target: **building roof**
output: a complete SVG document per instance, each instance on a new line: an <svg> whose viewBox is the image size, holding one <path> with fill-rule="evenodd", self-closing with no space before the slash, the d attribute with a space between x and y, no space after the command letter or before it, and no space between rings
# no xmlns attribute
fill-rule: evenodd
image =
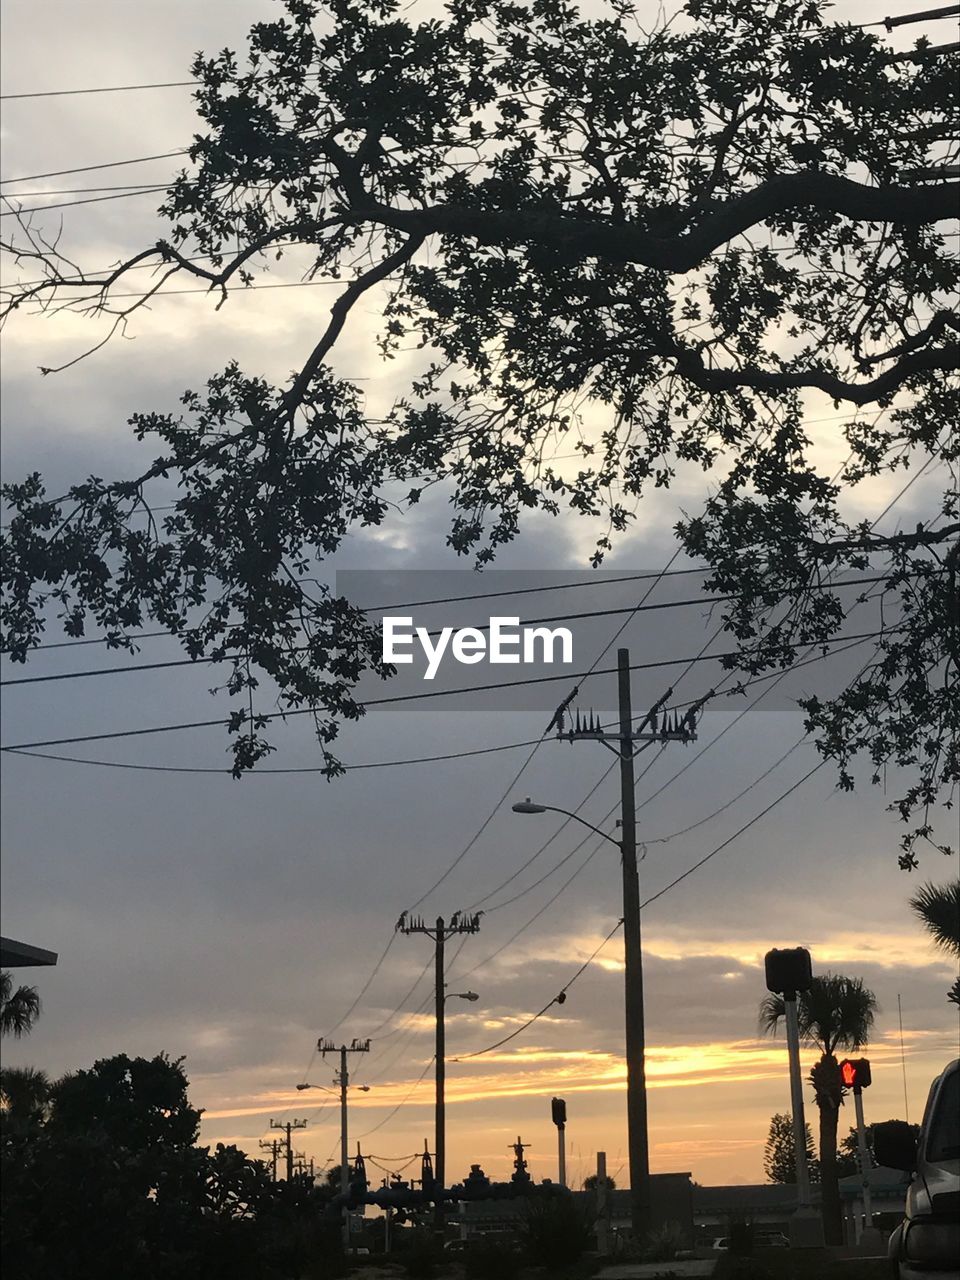
<svg viewBox="0 0 960 1280"><path fill-rule="evenodd" d="M871 1191L874 1195L889 1196L902 1200L905 1196L911 1177L909 1173L880 1166L869 1170L868 1175ZM857 1199L862 1193L862 1180L859 1173L839 1179L840 1194L843 1199Z"/></svg>
<svg viewBox="0 0 960 1280"><path fill-rule="evenodd" d="M57 964L58 957L57 953L4 937L0 941L0 967L9 968L43 966L52 966Z"/></svg>
<svg viewBox="0 0 960 1280"><path fill-rule="evenodd" d="M719 1213L730 1212L785 1210L792 1211L797 1206L797 1187L791 1184L746 1184L742 1185L707 1186L693 1186L693 1204L695 1213L715 1212Z"/></svg>

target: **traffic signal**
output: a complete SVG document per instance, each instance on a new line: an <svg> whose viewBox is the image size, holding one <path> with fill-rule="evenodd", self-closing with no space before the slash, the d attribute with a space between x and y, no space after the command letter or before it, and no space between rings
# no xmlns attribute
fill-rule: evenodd
<svg viewBox="0 0 960 1280"><path fill-rule="evenodd" d="M765 954L765 977L768 990L779 994L803 992L809 989L812 981L812 969L810 953L806 948L799 947L790 949L773 949Z"/></svg>
<svg viewBox="0 0 960 1280"><path fill-rule="evenodd" d="M565 1126L566 1120L566 1105L564 1099L554 1097L551 1101L552 1120L555 1125L561 1128Z"/></svg>
<svg viewBox="0 0 960 1280"><path fill-rule="evenodd" d="M844 1059L840 1064L841 1081L845 1087L858 1091L869 1086L872 1081L871 1070L869 1060L863 1058L859 1059Z"/></svg>

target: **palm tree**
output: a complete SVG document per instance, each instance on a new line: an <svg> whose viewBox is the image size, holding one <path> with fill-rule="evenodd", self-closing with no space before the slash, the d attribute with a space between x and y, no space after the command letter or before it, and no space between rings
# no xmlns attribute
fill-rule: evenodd
<svg viewBox="0 0 960 1280"><path fill-rule="evenodd" d="M828 973L813 979L810 988L798 996L797 1008L800 1037L803 1044L821 1049L821 1057L812 1069L810 1078L819 1112L819 1150L822 1214L826 1244L843 1243L842 1219L837 1170L837 1136L839 1112L844 1094L836 1052L839 1048L854 1052L866 1045L878 1006L875 995L858 979ZM762 1031L773 1035L778 1031L786 1012L783 996L771 994L760 1005L760 1026Z"/></svg>
<svg viewBox="0 0 960 1280"><path fill-rule="evenodd" d="M910 906L927 930L936 946L956 958L960 958L960 878L951 884L938 886L928 882L922 885L908 902ZM960 977L957 977L947 999L960 1005Z"/></svg>
<svg viewBox="0 0 960 1280"><path fill-rule="evenodd" d="M30 1031L41 1010L41 1000L35 987L21 986L14 991L11 974L5 970L0 975L0 1035L12 1034L17 1039Z"/></svg>
<svg viewBox="0 0 960 1280"><path fill-rule="evenodd" d="M0 1071L0 1100L5 1121L12 1122L20 1126L26 1126L40 1119L51 1093L51 1083L43 1071L32 1067L4 1068Z"/></svg>

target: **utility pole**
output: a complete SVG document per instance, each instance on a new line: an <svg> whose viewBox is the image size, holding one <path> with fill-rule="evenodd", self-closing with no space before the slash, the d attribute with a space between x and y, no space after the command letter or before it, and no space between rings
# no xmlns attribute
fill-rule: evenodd
<svg viewBox="0 0 960 1280"><path fill-rule="evenodd" d="M281 1148L285 1148L286 1164L286 1180L291 1182L293 1175L293 1152L291 1136L292 1131L307 1128L307 1119L294 1120L283 1123L270 1119L270 1129L278 1129L285 1132L285 1138L278 1141Z"/></svg>
<svg viewBox="0 0 960 1280"><path fill-rule="evenodd" d="M336 1082L340 1089L341 1136L340 1141L341 1194L345 1197L349 1195L350 1181L350 1171L348 1151L348 1114L347 1093L349 1084L348 1063L348 1053L369 1053L370 1039L362 1041L354 1038L349 1046L345 1044L338 1046L325 1039L318 1040L317 1049L325 1058L327 1053L339 1053L339 1070ZM345 1249L349 1247L349 1211L345 1202L343 1206L343 1241Z"/></svg>
<svg viewBox="0 0 960 1280"><path fill-rule="evenodd" d="M272 1181L276 1182L277 1166L277 1161L279 1152L282 1148L282 1143L279 1139L268 1140L260 1140L259 1144L260 1148L270 1151L271 1153L270 1161Z"/></svg>
<svg viewBox="0 0 960 1280"><path fill-rule="evenodd" d="M619 756L621 803L621 858L625 972L625 1045L627 1076L627 1112L632 1231L638 1244L651 1225L648 1124L645 1072L645 1030L639 883L637 855L634 760L639 751L653 744L674 741L688 743L695 740L697 718L704 703L715 694L713 690L690 706L683 715L662 711L673 692L671 687L650 710L637 731L633 730L629 649L621 647L618 651L618 694L619 724L617 733L606 733L592 712L584 722L578 711L573 729L564 731L564 716L570 699L558 709L554 719L561 741L596 740Z"/></svg>
<svg viewBox="0 0 960 1280"><path fill-rule="evenodd" d="M435 1229L442 1234L445 1230L444 1196L445 1182L445 1004L448 997L445 988L445 944L448 939L459 934L476 934L479 930L480 913L467 916L458 910L447 922L441 915L433 925L427 925L421 916L408 920L405 911L398 922L398 930L405 934L424 934L435 942L435 1149L434 1178L436 1186L435 1205ZM478 997L473 991L464 993L453 993L459 998L475 1001Z"/></svg>

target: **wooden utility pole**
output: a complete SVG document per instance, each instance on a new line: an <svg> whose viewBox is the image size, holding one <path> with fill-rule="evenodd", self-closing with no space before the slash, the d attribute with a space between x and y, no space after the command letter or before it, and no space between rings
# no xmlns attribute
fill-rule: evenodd
<svg viewBox="0 0 960 1280"><path fill-rule="evenodd" d="M270 1124L271 1129L279 1129L285 1133L285 1137L277 1142L280 1147L285 1148L286 1174L287 1181L291 1181L293 1177L293 1150L291 1136L292 1131L306 1128L308 1120L302 1119L289 1121L285 1123L271 1119Z"/></svg>
<svg viewBox="0 0 960 1280"><path fill-rule="evenodd" d="M639 882L636 849L635 787L634 754L629 658L629 651L621 648L618 652L618 684L620 747L621 825L621 856L624 933L625 985L625 1043L627 1078L628 1148L631 1189L631 1215L637 1241L650 1228L649 1151L645 1067L645 1034Z"/></svg>
<svg viewBox="0 0 960 1280"><path fill-rule="evenodd" d="M283 1144L279 1139L275 1139L268 1141L260 1140L259 1144L260 1148L267 1150L271 1152L270 1163L272 1180L276 1182L277 1166L277 1162L278 1156Z"/></svg>
<svg viewBox="0 0 960 1280"><path fill-rule="evenodd" d="M633 727L629 649L618 649L618 697L619 721L616 732L607 733L592 712L584 721L578 711L573 729L563 729L570 699L560 706L554 718L560 740L597 740L619 757L621 826L619 845L621 856L624 940L625 1048L627 1075L627 1112L632 1231L638 1243L651 1227L648 1125L645 1068L645 1036L640 899L637 854L634 760L638 750L654 744L675 741L688 743L696 739L697 718L703 704L713 695L713 690L690 706L682 716L662 709L674 691L670 688L649 711L637 731ZM527 808L516 806L521 811L539 811L527 801Z"/></svg>
<svg viewBox="0 0 960 1280"><path fill-rule="evenodd" d="M348 1054L369 1052L370 1039L361 1041L354 1038L350 1045L342 1044L338 1046L325 1039L318 1040L317 1050L325 1057L327 1053L339 1053L340 1066L337 1080L340 1090L341 1135L340 1142L341 1193L344 1197L348 1196L350 1187L350 1170L348 1150L348 1106L347 1097L349 1084L348 1063ZM344 1246L349 1248L349 1210L344 1202L343 1211L343 1238Z"/></svg>
<svg viewBox="0 0 960 1280"><path fill-rule="evenodd" d="M428 926L420 916L407 921L405 912L401 918L398 929L405 934L421 933L434 940L435 952L435 1158L433 1171L436 1189L435 1204L435 1229L442 1234L445 1230L444 1201L445 1176L445 1004L447 997L445 986L445 941L456 935L477 933L479 929L479 914L468 916L456 911L448 922L439 916L434 925ZM463 999L476 1000L475 992L461 993Z"/></svg>

